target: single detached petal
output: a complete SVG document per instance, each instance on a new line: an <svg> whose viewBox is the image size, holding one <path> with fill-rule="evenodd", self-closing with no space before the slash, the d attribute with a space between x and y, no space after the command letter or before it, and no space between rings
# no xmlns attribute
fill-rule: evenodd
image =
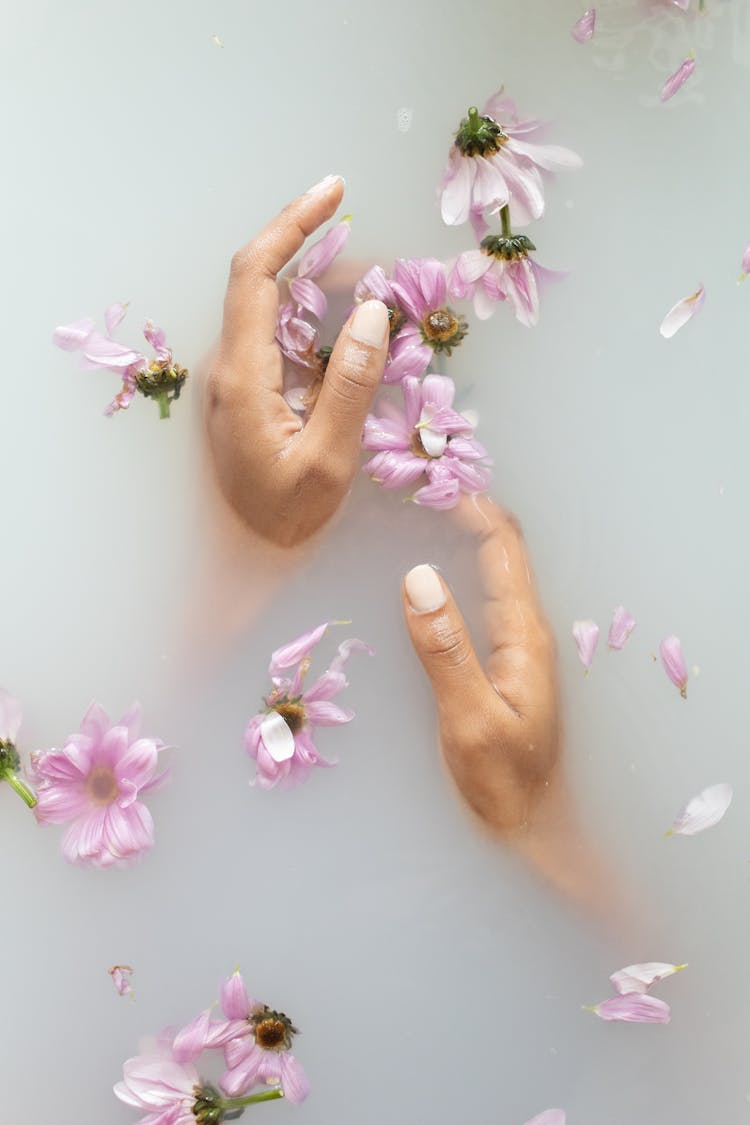
<svg viewBox="0 0 750 1125"><path fill-rule="evenodd" d="M576 23L572 29L571 34L576 41L580 43L586 42L592 38L595 29L596 13L596 9L592 8L585 11L582 17Z"/></svg>
<svg viewBox="0 0 750 1125"><path fill-rule="evenodd" d="M319 276L328 268L343 249L347 242L351 231L351 216L345 216L343 220L328 230L325 235L311 245L303 254L300 260L298 271L298 278L315 278Z"/></svg>
<svg viewBox="0 0 750 1125"><path fill-rule="evenodd" d="M683 698L686 698L686 690L688 679L688 673L682 653L680 639L675 636L669 636L659 644L659 652L663 666L670 680L678 687Z"/></svg>
<svg viewBox="0 0 750 1125"><path fill-rule="evenodd" d="M261 738L268 753L275 762L279 763L291 759L294 754L295 746L294 735L285 720L277 712L273 711L263 719L260 729Z"/></svg>
<svg viewBox="0 0 750 1125"><path fill-rule="evenodd" d="M705 288L701 285L694 293L687 297L683 298L674 305L667 314L660 327L660 333L665 338L670 338L704 307L705 299Z"/></svg>
<svg viewBox="0 0 750 1125"><path fill-rule="evenodd" d="M15 742L22 720L22 713L20 701L0 689L0 741Z"/></svg>
<svg viewBox="0 0 750 1125"><path fill-rule="evenodd" d="M526 1125L566 1125L566 1112L560 1109L554 1108L545 1111L526 1122Z"/></svg>
<svg viewBox="0 0 750 1125"><path fill-rule="evenodd" d="M597 1005L586 1009L593 1012L605 1021L615 1021L665 1024L670 1022L671 1014L668 1004L656 997L646 994L631 993L624 995L619 995L608 999Z"/></svg>
<svg viewBox="0 0 750 1125"><path fill-rule="evenodd" d="M740 280L744 279L750 271L750 242L746 247L743 253L741 267L742 271Z"/></svg>
<svg viewBox="0 0 750 1125"><path fill-rule="evenodd" d="M651 962L627 966L611 975L609 979L619 994L646 993L651 986L686 968L687 964L673 965L675 964Z"/></svg>
<svg viewBox="0 0 750 1125"><path fill-rule="evenodd" d="M668 100L674 96L692 74L696 65L696 60L691 54L667 80L662 88L661 99L664 102Z"/></svg>
<svg viewBox="0 0 750 1125"><path fill-rule="evenodd" d="M130 982L130 978L134 971L132 967L128 965L116 965L107 970L111 977L117 994L121 996L134 995L134 991Z"/></svg>
<svg viewBox="0 0 750 1125"><path fill-rule="evenodd" d="M705 789L691 799L675 820L667 835L681 834L691 836L699 833L718 824L727 812L733 797L733 790L730 784L721 783Z"/></svg>
<svg viewBox="0 0 750 1125"><path fill-rule="evenodd" d="M591 666L598 643L599 637L599 627L594 621L588 620L578 620L574 622L572 632L577 647L579 659L587 671Z"/></svg>
<svg viewBox="0 0 750 1125"><path fill-rule="evenodd" d="M617 650L621 650L629 638L636 626L636 621L628 612L622 604L615 609L609 630L607 643L609 648Z"/></svg>
<svg viewBox="0 0 750 1125"><path fill-rule="evenodd" d="M280 671L293 667L305 658L319 642L329 627L330 623L326 622L304 633L295 640L279 648L272 653L269 669L269 673L272 677Z"/></svg>

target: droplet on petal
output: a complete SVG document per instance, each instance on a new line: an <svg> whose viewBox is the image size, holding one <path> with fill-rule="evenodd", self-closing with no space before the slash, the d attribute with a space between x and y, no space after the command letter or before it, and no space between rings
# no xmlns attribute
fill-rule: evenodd
<svg viewBox="0 0 750 1125"><path fill-rule="evenodd" d="M636 621L628 612L623 605L616 607L614 612L608 635L608 647L612 649L619 650L623 648L636 626Z"/></svg>
<svg viewBox="0 0 750 1125"><path fill-rule="evenodd" d="M662 88L661 97L662 102L669 100L677 93L691 75L695 69L696 63L695 57L691 54L667 80Z"/></svg>
<svg viewBox="0 0 750 1125"><path fill-rule="evenodd" d="M592 38L595 29L596 13L596 9L592 8L585 11L582 17L576 23L571 31L571 35L577 42L582 43L586 42Z"/></svg>
<svg viewBox="0 0 750 1125"><path fill-rule="evenodd" d="M733 796L733 790L730 784L721 783L705 789L691 799L675 820L667 835L679 834L692 836L714 826L720 822L730 806Z"/></svg>
<svg viewBox="0 0 750 1125"><path fill-rule="evenodd" d="M663 337L669 339L695 315L701 310L705 302L705 288L701 285L693 294L680 300L669 310L660 327L660 332Z"/></svg>
<svg viewBox="0 0 750 1125"><path fill-rule="evenodd" d="M612 974L609 979L619 994L646 993L651 986L658 983L672 975L687 968L687 963L677 965L666 963L644 963L628 966Z"/></svg>
<svg viewBox="0 0 750 1125"><path fill-rule="evenodd" d="M679 689L682 697L686 699L686 690L688 679L688 673L682 653L680 639L675 636L670 636L660 643L659 652L663 666L669 678Z"/></svg>
<svg viewBox="0 0 750 1125"><path fill-rule="evenodd" d="M599 627L593 620L579 620L574 622L572 632L577 647L579 659L587 671L591 666L598 643L599 637Z"/></svg>
<svg viewBox="0 0 750 1125"><path fill-rule="evenodd" d="M585 1010L593 1012L601 1019L607 1021L612 1021L665 1024L670 1022L671 1016L670 1006L660 999L647 994L631 993L612 997L594 1006L586 1007Z"/></svg>

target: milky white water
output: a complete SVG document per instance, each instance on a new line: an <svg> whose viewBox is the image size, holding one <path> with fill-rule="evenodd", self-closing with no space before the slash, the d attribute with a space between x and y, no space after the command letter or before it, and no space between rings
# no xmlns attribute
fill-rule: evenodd
<svg viewBox="0 0 750 1125"><path fill-rule="evenodd" d="M518 1125L550 1105L566 1107L570 1125L735 1125L750 1120L750 877L748 695L749 289L735 285L749 232L747 124L750 2L709 0L705 16L629 0L601 2L596 38L580 47L568 31L583 9L565 0L315 2L27 0L5 4L0 43L5 165L2 229L4 336L0 455L3 509L1 684L24 700L23 749L60 744L94 696L116 715L140 697L148 730L173 744L174 784L150 800L159 840L142 865L122 873L71 869L59 856L60 829L41 830L10 791L2 790L2 1120L47 1125L134 1121L110 1090L143 1034L187 1020L217 997L219 980L239 963L253 991L294 1015L313 1092L305 1106L262 1105L245 1118L331 1125L431 1122ZM530 230L544 264L573 272L544 296L540 328L526 331L504 310L472 331L450 366L462 405L480 411L480 436L496 458L496 494L521 516L560 650L570 764L584 818L617 879L632 884L647 938L636 944L604 936L547 891L510 854L478 837L438 766L431 697L401 624L399 578L415 562L439 563L482 639L471 554L447 521L358 480L344 514L320 549L268 583L268 565L236 557L232 585L215 569L212 596L228 591L235 642L188 674L213 641L183 628L186 607L208 599L195 562L214 530L198 499L200 427L193 384L165 423L145 400L112 421L100 416L117 383L108 373L85 373L50 344L51 328L126 299L133 303L120 338L134 338L145 315L166 327L178 359L195 369L217 332L228 258L283 202L330 172L343 173L354 224L347 255L363 262L426 254L449 258L472 243L468 228L443 229L433 198L452 132L463 112L503 83L525 113L555 120L551 138L582 153L586 166L548 186L546 218ZM293 793L252 791L241 731L265 688L269 651L324 618L348 618L379 655L351 662L353 726L323 732L320 746L341 764ZM657 990L674 1009L670 1027L607 1025L580 1009L609 995L608 973L637 960L689 961L690 969ZM735 801L722 825L695 839L662 839L677 810L700 788L723 780L735 785ZM569 636L574 618L595 617L604 629L620 601L639 619L623 653L600 652L586 679ZM693 674L685 703L651 656L665 634L678 633ZM704 282L707 308L670 342L657 331L667 309ZM667 106L657 92L691 48L699 56L695 76ZM136 1003L117 998L105 969L118 961L135 966Z"/></svg>

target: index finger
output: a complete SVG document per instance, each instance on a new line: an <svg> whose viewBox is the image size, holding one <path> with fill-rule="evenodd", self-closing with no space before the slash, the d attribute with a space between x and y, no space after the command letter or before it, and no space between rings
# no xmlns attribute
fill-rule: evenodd
<svg viewBox="0 0 750 1125"><path fill-rule="evenodd" d="M333 215L342 198L344 185L340 176L329 176L291 203L265 227L263 231L234 255L225 299L222 340L230 356L239 354L243 358L259 349L275 346L279 302L276 276L301 248L306 238ZM262 374L262 361L258 368L258 375Z"/></svg>

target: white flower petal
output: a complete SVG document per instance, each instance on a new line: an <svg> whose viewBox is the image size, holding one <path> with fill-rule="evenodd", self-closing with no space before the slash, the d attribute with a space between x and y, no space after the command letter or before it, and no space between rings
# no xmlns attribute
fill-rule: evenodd
<svg viewBox="0 0 750 1125"><path fill-rule="evenodd" d="M677 302L666 315L660 327L660 332L663 337L668 339L674 336L678 330L684 326L703 306L705 302L705 288L701 285L695 293Z"/></svg>
<svg viewBox="0 0 750 1125"><path fill-rule="evenodd" d="M418 431L421 443L426 453L431 457L436 458L442 456L445 450L447 443L447 435L435 432L427 426L423 426Z"/></svg>
<svg viewBox="0 0 750 1125"><path fill-rule="evenodd" d="M694 835L718 824L727 812L733 797L732 787L726 783L721 783L705 789L691 799L675 820L668 834Z"/></svg>
<svg viewBox="0 0 750 1125"><path fill-rule="evenodd" d="M294 755L295 749L294 735L283 717L274 711L264 718L260 729L261 737L266 749L275 762L280 763L290 759Z"/></svg>
<svg viewBox="0 0 750 1125"><path fill-rule="evenodd" d="M618 994L645 993L653 985L686 968L687 964L676 965L667 963L657 963L653 962L626 966L609 977Z"/></svg>

